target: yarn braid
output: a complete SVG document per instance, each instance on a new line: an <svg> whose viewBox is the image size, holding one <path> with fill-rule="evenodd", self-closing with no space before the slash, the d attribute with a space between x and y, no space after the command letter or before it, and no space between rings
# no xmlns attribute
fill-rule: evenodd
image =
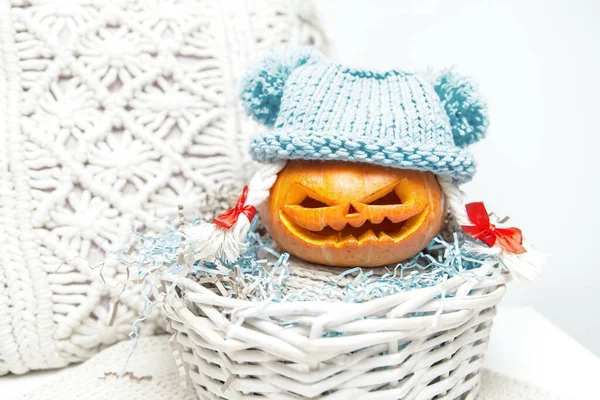
<svg viewBox="0 0 600 400"><path fill-rule="evenodd" d="M187 237L194 245L194 256L201 258L210 258L219 259L227 263L232 263L236 261L244 247L245 243L245 239L250 228L251 222L246 215L242 213L232 227L228 229L219 226L214 223L205 223L187 228L184 232ZM277 178L277 174L285 167L287 161L277 161L271 163L265 164L259 168L253 176L248 186L248 194L245 205L257 207L268 198L271 188L274 184Z"/></svg>
<svg viewBox="0 0 600 400"><path fill-rule="evenodd" d="M514 254L503 249L497 241L492 247L488 247L477 244L469 245L471 251L475 253L486 255L495 255L508 270L517 281L530 280L534 280L538 278L545 263L546 255L536 250L523 239L523 246L527 251L522 254ZM458 225L470 225L471 222L467 214L466 207L464 201L464 194L460 189L453 181L451 177L444 175L439 175L438 180L447 201L450 212L454 217Z"/></svg>
<svg viewBox="0 0 600 400"><path fill-rule="evenodd" d="M185 234L195 247L195 257L219 259L228 263L235 263L244 247L245 239L250 227L251 222L246 215L241 213L233 226L229 229L218 226L214 223L205 223L187 228ZM473 243L469 245L472 252L484 255L496 255L502 263L517 280L532 280L538 277L545 262L545 255L534 249L524 241L523 245L527 251L523 254L515 254L505 250L496 243L492 248ZM252 178L248 186L248 196L244 205L257 207L268 198L270 191L276 180L278 173L286 166L286 161L277 161L264 165L258 169ZM449 176L439 175L438 180L448 204L449 210L458 225L467 225L471 223L466 211L464 200L464 194Z"/></svg>

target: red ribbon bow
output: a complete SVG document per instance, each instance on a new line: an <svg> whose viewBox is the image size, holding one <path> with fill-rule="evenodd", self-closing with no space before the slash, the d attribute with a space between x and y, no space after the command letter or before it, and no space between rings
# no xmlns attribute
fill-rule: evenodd
<svg viewBox="0 0 600 400"><path fill-rule="evenodd" d="M471 222L475 224L474 226L465 225L461 226L464 232L475 239L479 239L490 247L494 246L497 240L501 248L507 251L516 254L522 254L527 251L522 245L522 233L520 229L516 228L498 228L490 222L489 216L483 202L474 202L466 205L467 214Z"/></svg>
<svg viewBox="0 0 600 400"><path fill-rule="evenodd" d="M246 200L248 195L248 186L244 186L242 193L236 204L233 208L218 216L214 218L213 222L217 225L224 228L229 229L236 223L238 219L240 214L244 214L251 222L256 213L256 208L251 205L245 205Z"/></svg>

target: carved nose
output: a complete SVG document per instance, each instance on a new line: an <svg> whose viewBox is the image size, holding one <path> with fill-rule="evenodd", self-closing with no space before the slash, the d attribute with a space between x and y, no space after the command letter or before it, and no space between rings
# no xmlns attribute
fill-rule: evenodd
<svg viewBox="0 0 600 400"><path fill-rule="evenodd" d="M361 214L359 208L355 204L351 203L348 207L348 209L346 213L346 218L347 223L354 227L359 227L363 225L366 221L365 217Z"/></svg>
<svg viewBox="0 0 600 400"><path fill-rule="evenodd" d="M354 214L359 214L359 213L356 208L355 208L353 204L350 204L348 210L346 214L348 216L350 216Z"/></svg>

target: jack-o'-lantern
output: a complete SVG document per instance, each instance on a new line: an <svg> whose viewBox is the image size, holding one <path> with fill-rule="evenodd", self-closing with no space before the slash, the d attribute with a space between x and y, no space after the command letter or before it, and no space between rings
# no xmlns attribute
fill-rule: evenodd
<svg viewBox="0 0 600 400"><path fill-rule="evenodd" d="M474 157L465 147L483 138L487 128L487 109L473 84L450 70L426 75L397 69L382 71L357 69L330 62L312 48L297 48L270 53L253 65L242 80L240 97L248 114L268 128L253 137L249 150L253 159L262 164L232 209L215 219L215 227L198 225L189 236L196 244L196 257L209 256L233 264L239 255L257 207L272 238L284 250L308 261L335 266L378 266L405 261L423 250L440 229L446 216L446 206L438 178L446 191L451 185L469 181L475 172Z"/></svg>
<svg viewBox="0 0 600 400"><path fill-rule="evenodd" d="M439 231L445 219L445 203L440 187L434 173L383 167L359 163L294 160L288 162L286 167L280 172L267 200L260 211L266 226L273 238L285 251L312 262L336 266L357 266L372 267L396 263L412 257L424 248Z"/></svg>

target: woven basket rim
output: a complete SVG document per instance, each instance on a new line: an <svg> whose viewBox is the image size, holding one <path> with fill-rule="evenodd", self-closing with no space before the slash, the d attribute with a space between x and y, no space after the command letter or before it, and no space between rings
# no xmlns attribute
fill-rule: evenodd
<svg viewBox="0 0 600 400"><path fill-rule="evenodd" d="M268 300L258 301L246 300L238 298L227 297L206 288L200 283L186 276L176 275L168 275L160 277L164 281L184 289L183 295L179 295L175 290L171 290L166 296L179 298L186 297L196 302L204 302L216 305L225 303L239 309L255 308L267 302L271 311L284 311L290 309L310 309L317 306L321 308L324 303L339 309L354 309L357 305L389 302L393 303L400 299L421 295L426 293L439 291L440 285L449 290L469 280L477 280L472 276L459 274L432 286L404 291L391 295L370 299L360 302L325 301L321 300L290 301L280 302ZM486 282L486 286L499 286L505 284L511 279L511 275L506 272L491 274L495 265L483 265L468 272L482 277L481 281ZM495 292L491 292L483 296L490 296Z"/></svg>
<svg viewBox="0 0 600 400"><path fill-rule="evenodd" d="M187 277L167 276L165 282L174 282L180 290L162 291L163 308L183 363L188 365L186 372L198 391L209 398L240 399L251 393L266 394L278 393L283 398L316 398L334 389L341 398L351 392L364 394L360 398L401 398L419 393L419 398L432 399L443 393L449 399L457 399L466 391L477 392L475 375L481 365L496 308L505 293L510 274L499 269L496 264L487 264L464 275L457 275L435 285L366 300L360 303L322 300L288 301L283 302L239 299L225 296L212 285L206 285ZM376 387L386 384L380 393Z"/></svg>

